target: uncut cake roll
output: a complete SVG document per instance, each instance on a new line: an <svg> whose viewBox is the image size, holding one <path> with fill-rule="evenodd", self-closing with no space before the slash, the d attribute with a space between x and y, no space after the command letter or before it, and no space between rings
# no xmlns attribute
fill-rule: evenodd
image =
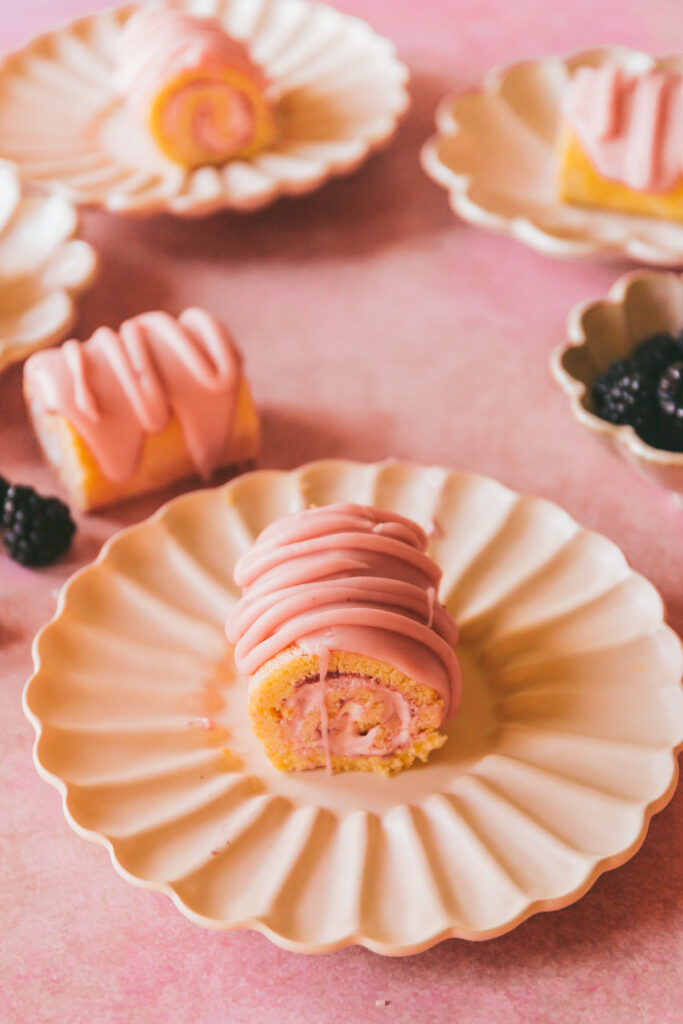
<svg viewBox="0 0 683 1024"><path fill-rule="evenodd" d="M421 526L393 512L347 502L304 510L270 524L236 563L233 577L244 593L230 614L226 627L238 670L249 677L248 712L251 726L274 766L283 771L297 771L326 766L329 771L358 770L391 773L426 759L447 740L440 727L457 711L462 686L455 650L459 630L447 609L436 599L442 571L426 552L428 540Z"/></svg>
<svg viewBox="0 0 683 1024"><path fill-rule="evenodd" d="M259 449L259 420L242 367L242 357L229 332L216 318L199 308L186 309L177 319L162 311L148 312L125 321L117 331L101 326L84 344L71 339L58 348L41 351L28 359L24 371L24 393L29 414L46 458L58 474L73 507L86 511L155 489L196 474L207 480L215 470L252 462Z"/></svg>

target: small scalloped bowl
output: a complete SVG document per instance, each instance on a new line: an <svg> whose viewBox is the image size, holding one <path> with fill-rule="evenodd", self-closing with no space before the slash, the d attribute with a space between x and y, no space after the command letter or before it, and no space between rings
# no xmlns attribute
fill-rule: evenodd
<svg viewBox="0 0 683 1024"><path fill-rule="evenodd" d="M70 202L61 196L46 194L22 182L18 171L10 164L0 163L0 372L7 366L64 337L75 320L75 305L73 296L91 282L95 274L97 263L95 250L87 243L74 237L78 227L77 213Z"/></svg>
<svg viewBox="0 0 683 1024"><path fill-rule="evenodd" d="M579 304L570 314L567 324L569 343L555 348L550 363L553 375L569 397L572 414L580 424L629 463L642 476L673 494L679 503L683 503L683 454L655 448L643 441L631 426L616 426L598 417L592 409L591 382L614 361L628 356L640 341L659 331L679 332L683 327L683 278L673 272L630 272L616 281L605 300Z"/></svg>
<svg viewBox="0 0 683 1024"><path fill-rule="evenodd" d="M333 177L356 170L370 154L390 140L409 104L407 68L397 59L394 46L363 22L326 5L302 0L176 0L189 14L217 16L229 34L245 42L273 85L278 101L278 135L270 146L249 159L233 159L222 165L185 169L165 158L114 88L113 79L118 41L124 24L139 4L124 6L86 16L35 40L0 61L0 156L14 161L30 179L45 182L77 203L101 207L116 213L147 214L165 211L181 216L201 216L226 208L245 212L260 208L282 195L300 195L313 191Z"/></svg>
<svg viewBox="0 0 683 1024"><path fill-rule="evenodd" d="M509 236L548 256L572 259L611 259L622 256L653 266L678 266L683 264L683 223L564 203L558 196L556 145L563 94L570 75L577 67L615 61L632 73L654 67L683 72L683 55L654 60L650 55L620 46L604 46L564 56L549 56L492 69L477 89L444 97L437 110L437 132L423 147L420 160L427 175L447 190L452 211L462 219L484 229Z"/></svg>

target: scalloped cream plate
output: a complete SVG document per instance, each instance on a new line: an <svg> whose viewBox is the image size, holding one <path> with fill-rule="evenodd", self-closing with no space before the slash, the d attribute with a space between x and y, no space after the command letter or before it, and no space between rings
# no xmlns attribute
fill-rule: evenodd
<svg viewBox="0 0 683 1024"><path fill-rule="evenodd" d="M550 364L552 374L568 396L572 414L579 424L631 465L640 475L671 493L678 502L683 504L683 453L655 448L642 440L631 426L611 424L595 414L591 392L593 381L615 361L629 356L640 342L661 331L678 335L683 329L683 276L669 272L635 272L619 277L604 300L579 304L570 313L567 326L568 343L558 346L551 355Z"/></svg>
<svg viewBox="0 0 683 1024"><path fill-rule="evenodd" d="M408 105L407 68L396 59L393 45L373 32L366 23L309 0L179 0L179 5L192 14L217 16L230 34L244 41L273 83L279 103L279 134L274 144L253 158L187 171L166 159L112 88L117 43L124 23L137 7L123 7L90 16L35 40L0 65L0 156L15 161L28 176L65 192L73 201L127 213L169 212L193 217L224 208L244 210L257 209L283 194L302 194L316 189L332 176L353 171L375 149L389 140Z"/></svg>
<svg viewBox="0 0 683 1024"><path fill-rule="evenodd" d="M484 79L479 90L445 97L437 111L437 134L424 145L421 155L423 168L429 176L448 191L451 208L461 218L487 230L511 236L546 255L563 258L628 257L640 263L667 266L683 264L683 223L563 203L557 196L555 141L560 123L562 98L569 76L577 67L615 61L628 71L637 72L655 66L683 73L683 55L656 60L644 53L617 46L608 46L561 57L551 56L494 69Z"/></svg>
<svg viewBox="0 0 683 1024"><path fill-rule="evenodd" d="M582 528L556 505L517 494L485 477L395 462L372 465L330 460L294 470L250 473L223 487L183 496L108 543L94 564L77 573L61 593L57 614L34 642L35 673L24 692L25 709L37 732L35 759L39 772L63 794L66 817L78 833L107 846L117 871L137 885L165 892L191 920L214 929L255 928L286 949L316 954L356 943L388 956L416 953L447 937L482 939L503 934L536 911L561 908L584 894L601 872L625 862L643 842L651 815L670 800L678 776L674 749L683 741L682 651L678 637L664 624L661 600L652 586L633 572L613 543ZM449 729L449 741L427 763L389 779L356 773L277 773L247 726L245 681L236 674L222 626L237 593L231 579L233 563L268 522L295 509L339 500L376 504L409 515L433 531L432 552L445 571L441 596L460 623L464 693L461 711Z"/></svg>
<svg viewBox="0 0 683 1024"><path fill-rule="evenodd" d="M89 244L74 237L78 227L76 210L64 197L46 194L24 183L13 165L0 163L0 372L8 365L64 337L75 321L75 304L73 296L91 283L96 271L96 253Z"/></svg>

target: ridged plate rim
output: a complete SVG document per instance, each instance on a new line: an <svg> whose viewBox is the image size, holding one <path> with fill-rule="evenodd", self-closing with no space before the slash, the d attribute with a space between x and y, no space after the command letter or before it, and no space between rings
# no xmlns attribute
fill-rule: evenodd
<svg viewBox="0 0 683 1024"><path fill-rule="evenodd" d="M170 884L141 879L132 874L120 863L114 843L107 837L82 825L71 813L68 806L69 784L42 765L40 753L40 742L43 728L41 719L31 708L32 696L44 664L40 653L43 640L61 620L70 589L85 576L96 571L111 552L141 531L151 528L175 509L217 491L227 495L247 479L288 477L305 480L307 474L323 471L332 474L364 469L378 474L388 467L397 467L410 473L421 473L434 469L444 474L444 479L455 477L485 484L492 484L516 498L530 500L561 512L583 534L598 538L621 555L617 546L597 532L584 528L553 502L521 494L491 478L479 474L426 466L415 463L391 460L370 464L341 459L312 461L293 470L258 470L241 476L222 486L179 496L165 504L146 520L121 530L105 543L95 560L73 574L60 591L54 616L36 635L32 647L34 670L23 691L23 709L36 734L32 757L39 775L61 793L63 812L68 823L78 835L107 848L114 868L122 877L136 886L167 894L185 917L206 928L218 931L248 929L258 931L279 947L293 952L322 954L358 944L385 956L403 956L419 953L448 938L484 940L506 934L538 912L556 910L570 905L586 893L603 873L625 863L638 851L646 836L651 818L671 800L678 781L678 753L683 747L683 731L676 745L667 748L670 760L670 771L667 784L657 796L640 807L642 825L634 841L613 855L600 858L577 886L555 898L534 900L499 926L485 930L468 931L457 927L444 928L415 944L377 941L363 933L352 932L327 943L311 943L293 939L260 919L222 920L201 915L188 906ZM664 608L659 594L647 580L625 563L629 577L641 581L656 599L661 617L659 625L677 642L679 653L679 668L683 674L683 652L679 638L664 621Z"/></svg>
<svg viewBox="0 0 683 1024"><path fill-rule="evenodd" d="M0 226L0 244L5 226L14 227L23 216L23 208L32 204L39 204L44 215L48 214L48 207L60 206L63 218L69 222L69 226L57 243L44 248L44 259L39 268L32 273L31 278L42 277L48 267L52 270L61 263L65 266L77 251L80 264L78 271L72 269L66 280L55 283L43 297L59 296L64 304L63 312L58 321L53 321L39 333L34 333L29 340L0 334L0 373L12 364L23 360L33 353L62 339L73 326L77 315L77 296L92 284L98 272L98 259L96 250L87 242L80 238L80 227L78 213L72 204L63 196L52 194L29 183L12 163L0 160L0 190L4 190L3 178L7 184L7 188L17 188L18 198L8 225Z"/></svg>

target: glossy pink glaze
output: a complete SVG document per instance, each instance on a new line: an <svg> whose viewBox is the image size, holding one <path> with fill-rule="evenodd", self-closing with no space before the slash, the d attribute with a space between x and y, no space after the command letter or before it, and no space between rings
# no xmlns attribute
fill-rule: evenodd
<svg viewBox="0 0 683 1024"><path fill-rule="evenodd" d="M227 626L228 640L235 645L235 659L239 671L251 676L268 660L293 643L316 654L320 648L361 653L396 667L409 677L435 690L444 701L444 718L456 713L460 697L460 672L454 651L458 629L444 606L433 601L442 572L426 553L427 536L417 524L392 512L346 502L297 512L268 526L235 565L234 581L246 590L230 615Z"/></svg>
<svg viewBox="0 0 683 1024"><path fill-rule="evenodd" d="M163 312L148 312L123 322L118 333L106 327L99 328L83 345L71 339L59 348L36 353L27 361L24 372L27 398L34 411L63 415L87 444L104 476L113 481L126 481L135 473L146 436L163 431L175 417L179 421L188 451L198 472L207 478L220 463L233 427L242 372L240 355L228 331L212 315L200 309L189 308L177 320Z"/></svg>
<svg viewBox="0 0 683 1024"><path fill-rule="evenodd" d="M161 127L165 135L171 137L184 130L186 112L200 89L210 82L217 91L211 103L205 98L193 115L191 125L194 138L208 153L226 156L250 144L256 128L253 107L246 96L218 78L226 70L238 72L253 82L261 93L266 91L268 82L260 68L252 61L245 46L228 35L218 19L194 17L174 8L153 7L139 10L127 21L121 35L115 79L116 88L146 122L158 94L177 79L177 86L170 92L161 110ZM193 74L192 80L182 82L185 74Z"/></svg>
<svg viewBox="0 0 683 1024"><path fill-rule="evenodd" d="M569 120L595 167L604 177L624 184L637 191L657 192L670 190L680 181L683 174L683 76L654 70L635 76L629 76L613 63L598 67L582 67L577 70L569 84L566 109Z"/></svg>

